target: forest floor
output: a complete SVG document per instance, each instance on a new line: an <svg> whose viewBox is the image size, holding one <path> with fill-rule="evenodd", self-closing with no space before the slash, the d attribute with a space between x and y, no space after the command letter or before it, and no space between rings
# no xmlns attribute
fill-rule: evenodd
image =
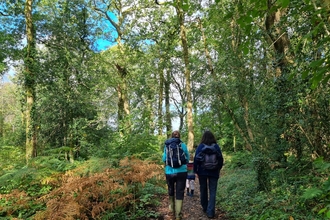
<svg viewBox="0 0 330 220"><path fill-rule="evenodd" d="M187 195L185 189L185 194L184 198L182 211L183 213L183 220L207 220L209 219L206 215L202 210L200 203L200 196L199 183L198 178L196 178L195 183L195 187L194 196L192 197ZM160 218L159 216L158 220L170 220L175 219L174 215L169 211L169 199L167 195L163 195L161 199L161 205L156 207L154 211L158 213L160 213ZM230 218L227 218L225 212L224 212L218 207L216 207L216 211L214 219L224 220L228 220Z"/></svg>

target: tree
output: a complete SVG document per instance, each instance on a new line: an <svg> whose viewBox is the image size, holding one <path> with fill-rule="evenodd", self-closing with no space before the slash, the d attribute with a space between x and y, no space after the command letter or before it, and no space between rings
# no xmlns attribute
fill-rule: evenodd
<svg viewBox="0 0 330 220"><path fill-rule="evenodd" d="M28 165L30 159L37 156L37 144L36 135L35 112L35 97L36 77L37 73L36 64L36 41L35 36L36 32L32 15L33 5L33 0L26 0L24 14L25 12L26 26L26 32L27 40L26 53L24 61L25 68L24 71L24 84L26 96L26 109L25 113L26 133L26 161Z"/></svg>
<svg viewBox="0 0 330 220"><path fill-rule="evenodd" d="M68 155L67 159L73 161L76 156L87 152L92 151L91 147L100 142L99 134L103 132L104 122L97 119L97 112L99 104L97 98L101 92L98 88L98 83L103 79L104 73L95 67L100 66L96 61L96 56L91 49L94 43L89 36L95 34L91 27L95 25L86 3L78 0L79 1L59 2L60 7L58 7L51 2L45 2L39 6L39 15L43 20L39 27L41 28L39 39L43 46L39 52L41 62L38 66L44 75L38 77L38 99L37 112L39 113L38 122L40 126L38 128L38 139L43 148L45 154L47 150L62 151ZM51 32L51 37L46 34ZM100 125L100 129L95 128Z"/></svg>
<svg viewBox="0 0 330 220"><path fill-rule="evenodd" d="M0 102L0 140L2 140L2 143L6 145L14 145L18 143L18 141L22 136L21 132L22 130L22 115L20 109L20 104L17 95L17 87L14 83L5 82L0 84L0 95L1 93Z"/></svg>
<svg viewBox="0 0 330 220"><path fill-rule="evenodd" d="M109 23L109 28L114 29L116 33L116 40L118 51L118 58L113 63L113 64L117 71L119 77L118 80L118 84L116 89L118 96L118 115L119 131L123 133L130 133L131 128L131 124L129 116L130 115L130 111L128 93L128 87L127 82L129 74L125 57L125 49L122 41L123 41L124 34L129 31L125 25L126 20L129 19L130 14L135 7L133 2L123 2L119 0L119 1L98 2L94 1L94 10L102 15ZM111 17L111 14L115 14L116 18Z"/></svg>

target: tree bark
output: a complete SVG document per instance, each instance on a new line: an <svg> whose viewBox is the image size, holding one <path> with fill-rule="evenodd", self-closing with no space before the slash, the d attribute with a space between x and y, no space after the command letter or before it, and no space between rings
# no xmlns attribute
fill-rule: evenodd
<svg viewBox="0 0 330 220"><path fill-rule="evenodd" d="M33 23L32 12L32 8L33 0L26 0L24 13L25 13L26 28L27 42L26 54L24 62L25 68L25 84L26 106L25 116L26 136L26 161L28 165L30 159L37 156L36 141L36 135L34 117L35 93L35 59L36 48L35 37L35 32Z"/></svg>
<svg viewBox="0 0 330 220"><path fill-rule="evenodd" d="M288 52L290 43L286 31L281 27L279 23L281 19L286 13L286 9L280 9L273 11L272 1L268 0L268 8L270 12L266 15L265 26L267 32L275 53L274 62L273 60L274 65L276 81L275 86L277 92L277 96L275 100L278 107L276 113L275 113L278 119L276 126L277 126L276 141L277 146L276 151L276 155L274 159L279 162L285 162L286 158L284 154L288 147L288 144L285 140L286 132L289 126L288 122L284 119L286 114L290 114L290 110L288 108L286 104L288 100L288 96L283 94L289 94L290 86L287 77L288 70L288 66L290 62L290 57Z"/></svg>
<svg viewBox="0 0 330 220"><path fill-rule="evenodd" d="M163 133L163 115L162 111L163 107L164 91L164 84L165 80L164 78L164 74L162 70L159 70L159 81L160 79L159 83L158 100L158 135L160 135L160 137ZM162 62L162 59L161 60Z"/></svg>
<svg viewBox="0 0 330 220"><path fill-rule="evenodd" d="M169 71L167 70L166 69L166 73L165 90L165 108L166 114L165 112L166 122L166 129L167 137L171 137L170 136L172 132L171 130L172 130L171 116L170 111L170 83L171 75Z"/></svg>
<svg viewBox="0 0 330 220"><path fill-rule="evenodd" d="M212 76L214 72L214 71L212 59L209 52L207 47L206 38L203 28L202 22L200 18L198 18L199 27L202 34L202 38L204 46L204 50L207 61L208 68L211 74Z"/></svg>
<svg viewBox="0 0 330 220"><path fill-rule="evenodd" d="M184 23L184 13L179 6L181 0L177 0L176 9L180 27L180 35L183 51L183 56L185 68L185 79L186 83L185 87L187 100L186 99L187 111L187 121L188 135L188 139L187 146L189 151L193 151L194 141L194 136L193 111L191 85L191 76L189 66L189 54L186 30Z"/></svg>

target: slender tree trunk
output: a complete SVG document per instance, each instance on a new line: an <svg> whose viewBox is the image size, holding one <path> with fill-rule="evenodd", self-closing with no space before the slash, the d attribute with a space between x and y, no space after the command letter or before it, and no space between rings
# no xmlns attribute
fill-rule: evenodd
<svg viewBox="0 0 330 220"><path fill-rule="evenodd" d="M210 70L211 75L213 75L214 71L212 59L209 52L207 47L206 38L203 28L202 22L200 18L198 18L199 27L202 34L202 38L204 45L204 50L207 61L209 72Z"/></svg>
<svg viewBox="0 0 330 220"><path fill-rule="evenodd" d="M237 152L236 147L236 137L234 133L233 138L233 148L234 152Z"/></svg>
<svg viewBox="0 0 330 220"><path fill-rule="evenodd" d="M0 114L0 138L3 138L4 136L4 118L3 103L3 95L2 98L2 107L1 105L2 110Z"/></svg>
<svg viewBox="0 0 330 220"><path fill-rule="evenodd" d="M117 86L118 96L118 109L119 129L122 134L130 133L131 129L131 124L129 116L130 114L129 100L127 94L128 94L127 77L128 72L125 66L121 66L120 64L116 63L115 65L117 69L119 77L120 77L120 82ZM118 46L120 54L124 57L124 54L121 42L121 38L120 31L117 31L118 35L117 39L116 39Z"/></svg>
<svg viewBox="0 0 330 220"><path fill-rule="evenodd" d="M246 97L243 97L244 114L244 118L245 124L247 131L250 141L251 142L253 143L254 141L254 136L252 130L250 126L249 113L249 104Z"/></svg>
<svg viewBox="0 0 330 220"><path fill-rule="evenodd" d="M188 139L187 146L189 151L193 151L194 141L194 137L193 110L191 86L191 76L189 66L189 55L186 30L184 23L184 12L180 9L179 4L180 6L180 0L177 1L176 10L179 21L180 29L180 36L183 49L183 56L185 68L185 79L186 83L185 87L187 100L186 99L187 111L187 121L188 135Z"/></svg>
<svg viewBox="0 0 330 220"><path fill-rule="evenodd" d="M159 80L160 80L159 84L158 101L158 135L160 135L160 137L163 133L163 113L162 108L163 110L164 89L164 83L165 79L164 78L164 74L162 70L160 71L159 72Z"/></svg>
<svg viewBox="0 0 330 220"><path fill-rule="evenodd" d="M156 128L155 125L155 116L153 112L153 104L151 100L154 98L152 97L154 93L149 92L147 95L147 99L145 104L147 108L147 117L149 118L148 122L149 120L149 125L148 130L150 135L152 135L154 132Z"/></svg>
<svg viewBox="0 0 330 220"><path fill-rule="evenodd" d="M166 114L165 112L166 118L166 131L168 138L172 132L171 130L172 130L171 116L170 111L170 85L171 75L169 71L167 70L166 71L165 91L165 108Z"/></svg>
<svg viewBox="0 0 330 220"><path fill-rule="evenodd" d="M35 34L32 15L32 8L33 0L26 0L25 9L26 30L27 38L27 43L26 54L24 62L25 68L25 81L26 103L25 119L26 127L26 161L29 165L29 160L34 157L36 157L37 152L36 145L36 137L34 117L35 91L35 55L36 51Z"/></svg>

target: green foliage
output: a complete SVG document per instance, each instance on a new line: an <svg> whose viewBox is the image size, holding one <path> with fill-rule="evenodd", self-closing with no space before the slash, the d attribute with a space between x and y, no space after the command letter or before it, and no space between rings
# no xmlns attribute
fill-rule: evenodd
<svg viewBox="0 0 330 220"><path fill-rule="evenodd" d="M52 176L71 169L75 167L78 164L72 164L67 161L63 160L59 160L58 158L49 156L50 157L39 157L31 160L31 165L28 167L22 166L25 164L21 164L21 167L18 166L14 169L7 170L4 174L0 176L0 193L8 193L15 189L27 192L29 196L42 195L47 194L51 190L51 186L47 186L47 182L53 181Z"/></svg>
<svg viewBox="0 0 330 220"><path fill-rule="evenodd" d="M114 218L122 220L130 220L150 218L158 218L159 214L152 210L156 207L160 205L159 200L159 195L163 195L166 191L165 187L163 182L155 179L151 179L143 185L140 183L136 183L130 186L130 189L134 195L135 199L131 201L131 203L126 207L118 207L114 210L105 212L100 218L105 219Z"/></svg>
<svg viewBox="0 0 330 220"><path fill-rule="evenodd" d="M252 168L253 166L252 161L253 163L253 157L251 153L246 151L237 151L239 152L231 153L224 152L225 158L226 167L231 168L229 169L244 168Z"/></svg>
<svg viewBox="0 0 330 220"><path fill-rule="evenodd" d="M217 204L224 209L231 219L246 219L250 220L269 219L290 219L291 216L294 219L305 219L309 220L316 219L323 219L318 212L322 212L326 215L327 210L323 210L319 207L327 208L326 204L320 206L316 199L326 198L321 196L320 191L327 192L319 188L319 190L311 190L310 194L305 191L304 186L316 186L320 185L320 179L314 175L292 172L284 169L272 170L268 170L270 184L267 191L258 191L258 179L257 170L253 168L252 164L249 166L243 166L239 167L230 163L238 164L233 158L243 158L244 153L240 153L236 156L235 154L225 154L225 158L226 164L221 172L222 176L219 180L217 196ZM314 208L315 204L318 209ZM252 158L248 154L247 157ZM308 195L308 199L304 198Z"/></svg>
<svg viewBox="0 0 330 220"><path fill-rule="evenodd" d="M261 155L255 155L253 158L254 169L256 170L258 185L258 190L269 190L270 188L270 180L269 176L270 170L269 161L265 156Z"/></svg>
<svg viewBox="0 0 330 220"><path fill-rule="evenodd" d="M163 142L156 137L147 133L143 133L134 135L130 135L126 137L122 137L119 133L113 132L108 138L103 140L102 144L99 147L97 151L95 151L94 155L100 157L105 157L113 159L115 162L127 156L134 156L137 158L158 161L163 151Z"/></svg>
<svg viewBox="0 0 330 220"><path fill-rule="evenodd" d="M5 174L5 172L23 167L25 164L25 151L21 147L7 146L0 146L0 152L1 150L0 157L0 163L1 165L0 176L4 174Z"/></svg>
<svg viewBox="0 0 330 220"><path fill-rule="evenodd" d="M317 184L313 184L306 188L302 196L302 198L306 200L306 202L310 204L311 205L316 205L313 209L314 211L318 211L318 213L326 218L330 218L330 181L329 177L330 167L330 163L325 161L324 160L323 158L319 158L314 161L314 165L316 170L315 180Z"/></svg>
<svg viewBox="0 0 330 220"><path fill-rule="evenodd" d="M23 13L24 1L1 2L1 15L0 40L0 73L7 69L7 59L15 68L17 76L15 82L19 86L30 80L36 83L36 107L32 113L37 115L36 121L38 157L31 161L31 167L25 167L24 147L7 147L13 145L24 146L25 136L24 117L26 97L22 87L20 97L14 96L16 88L1 84L0 143L0 192L9 193L17 189L25 192L11 200L1 200L1 207L7 209L0 214L10 213L21 218L29 216L44 205L23 203L18 197L36 197L50 193L57 185L57 175L73 170L82 178L107 167L120 167L119 160L129 155L148 161L160 161L165 137L154 132L164 130L166 109L170 108L171 119L178 116L182 119L186 118L186 82L180 80L184 78L182 53L174 8L183 15L198 15L199 19L184 19L187 34L193 103L195 144L199 142L204 129L213 130L226 156L224 172L230 173L222 184L225 200L219 200L235 219L288 219L291 215L296 219L326 218L330 215L329 198L330 183L328 178L329 168L330 117L329 94L329 40L328 28L329 6L326 1L313 1L289 0L267 1L254 0L240 1L219 0L200 3L192 0L168 1L164 5L155 7L154 2L134 2L138 8L129 7L132 1L112 1L110 5L80 1L39 1L33 5L38 51L33 51L35 66L33 78L23 74L21 62L26 54L21 38L26 36ZM139 194L140 185L134 185L131 189L140 201L133 200L130 207L118 207L106 217L127 219L126 211L133 219L155 214L146 212L143 207L151 205L152 197L149 191ZM94 48L95 42L101 38L114 40L117 36L123 40L120 45L98 54L100 48ZM93 11L95 7L112 11L114 15L119 16L117 26L105 27L104 14ZM126 69L125 75L118 75L117 64ZM187 125L183 119L182 133L187 133ZM169 94L170 104L165 103L164 94ZM122 98L127 98L127 109L119 106L124 104ZM316 155L324 158L315 161L312 168L312 160ZM115 29L116 36L103 28ZM277 17L273 24L264 21ZM20 203L29 208L21 208ZM124 81L129 87L123 87Z"/></svg>
<svg viewBox="0 0 330 220"><path fill-rule="evenodd" d="M151 218L155 218L159 217L159 214L151 210L153 208L160 205L159 196L164 194L167 192L164 186L165 185L160 185L159 182L158 182L154 180L150 180L152 181L148 182L144 185L139 184L138 186L138 190L135 191L138 192L134 195L138 198L137 199L132 205L130 212L132 214L126 213L130 217L127 219L138 219Z"/></svg>

